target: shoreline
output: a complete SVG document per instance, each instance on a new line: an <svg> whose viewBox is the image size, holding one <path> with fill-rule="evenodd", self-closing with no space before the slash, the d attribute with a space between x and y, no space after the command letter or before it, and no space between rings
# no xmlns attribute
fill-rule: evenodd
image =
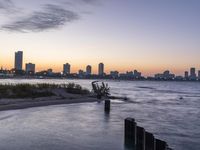
<svg viewBox="0 0 200 150"><path fill-rule="evenodd" d="M30 108L36 107L40 107L53 105L70 104L85 103L94 102L98 102L99 100L99 99L91 97L85 96L79 96L75 98L76 97L68 98L62 98L54 96L55 97L44 97L32 99L31 98L23 99L0 99L0 111L14 110ZM7 102L8 101L7 105L5 102ZM6 104L3 104L4 103Z"/></svg>
<svg viewBox="0 0 200 150"><path fill-rule="evenodd" d="M21 77L7 78L1 78L0 76L0 80L7 80L9 79L14 80L18 79L16 80L51 80L49 79L53 80L51 79L60 80L73 80L71 81L76 80L91 80L91 81L95 80L114 81L125 81L138 82L142 81L147 82L187 82L196 83L194 82L199 83L200 81L200 80L158 80L142 79L116 79L100 78L57 78L53 77L55 78L50 77L42 78L25 78Z"/></svg>
<svg viewBox="0 0 200 150"><path fill-rule="evenodd" d="M6 85L0 85L0 111L9 110L19 109L23 109L33 107L47 106L52 105L67 104L80 103L91 102L95 102L100 101L95 97L94 97L92 92L85 88L83 88L78 84L71 83L67 84L58 85L54 84L18 84L14 85L10 84Z"/></svg>

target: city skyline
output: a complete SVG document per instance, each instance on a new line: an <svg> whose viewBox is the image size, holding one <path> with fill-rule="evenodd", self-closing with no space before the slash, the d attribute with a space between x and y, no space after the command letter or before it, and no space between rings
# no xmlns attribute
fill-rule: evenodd
<svg viewBox="0 0 200 150"><path fill-rule="evenodd" d="M60 70L55 70L51 67L45 68L41 70L38 70L36 67L37 64L34 63L29 61L25 62L26 63L23 62L24 58L23 51L16 51L14 57L14 63L13 67L9 68L4 68L2 65L1 68L11 70L11 69L20 70L24 70L27 72L31 72L33 73L50 69L51 70L57 72L63 72L63 74L78 73L82 72L83 74L84 72L89 75L93 74L102 75L105 73L108 74L113 73L115 74L116 72L121 73L129 73L129 71L133 71L134 69L134 73L137 74L137 73L141 74L141 72L137 72L137 69L132 68L132 69L124 71L120 71L116 69L110 70L106 69L108 70L106 72L105 65L103 62L98 63L96 66L93 66L89 64L85 66L82 68L77 68L77 70L75 71L71 64L67 62L68 63L63 64L63 68ZM189 71L188 68L180 74L177 74L172 71L177 76L181 76L185 77L188 75L189 77L189 73L195 77L199 77L200 73L200 70L196 70L196 68L191 66ZM159 73L157 72L152 73L154 74L143 74L144 76L145 77L157 75L159 75ZM161 71L159 72L168 71L170 70L169 68Z"/></svg>
<svg viewBox="0 0 200 150"><path fill-rule="evenodd" d="M85 69L79 68L80 69L76 72L73 72L72 69L71 64L67 62L68 63L63 64L63 66L62 70L56 72L62 73L62 75L67 75L74 74L81 75L81 77L95 75L102 77L106 75L109 75L115 78L122 76L120 77L136 77L137 80L137 78L146 77L144 78L150 77L154 77L158 79L164 79L168 78L169 79L173 79L177 78L179 80L185 78L186 80L190 79L191 80L195 80L200 79L200 69L198 70L197 71L195 67L190 67L190 70L188 71L184 71L182 75L178 75L174 73L171 73L169 69L164 70L164 72L162 73L154 73L154 75L143 75L142 72L138 72L136 69L128 70L124 71L126 72L120 72L117 70L109 70L109 72L105 72L105 64L102 62L99 63L97 67L94 67L95 69L99 71L95 72L93 71L93 66L89 65L85 66ZM33 75L36 73L46 71L52 74L52 73L56 73L55 72L52 68L46 68L42 70L38 71L36 69L36 64L29 62L25 62L25 64L23 64L24 57L23 52L24 51L16 51L14 57L14 65L12 69L9 70L15 70L15 73L23 74L22 71L24 71L29 75ZM1 71L6 70L6 68L1 67ZM25 67L22 66L25 65Z"/></svg>
<svg viewBox="0 0 200 150"><path fill-rule="evenodd" d="M162 1L154 0L150 2L146 1L135 1L129 0L125 1L117 0L95 0L93 1L79 0L74 1L70 0L65 0L65 4L63 0L53 1L49 0L29 2L22 2L19 0L12 1L0 0L0 37L1 41L0 50L0 65L9 69L13 68L13 54L16 50L23 50L26 55L23 62L32 62L38 65L36 71L44 70L47 68L51 68L57 72L63 69L62 63L69 62L72 66L72 72L78 72L79 69L84 69L89 64L93 67L93 71L97 74L98 70L97 66L100 61L106 63L105 71L107 74L111 70L117 70L120 72L124 72L136 69L141 71L145 76L152 75L157 72L162 72L169 69L175 74L182 75L184 71L191 67L199 68L200 64L198 56L200 55L200 48L199 43L200 35L199 31L200 21L198 14L200 13L200 2L193 0L189 1ZM45 24L49 20L55 20L55 22L49 22ZM44 23L43 26L40 25L40 22Z"/></svg>

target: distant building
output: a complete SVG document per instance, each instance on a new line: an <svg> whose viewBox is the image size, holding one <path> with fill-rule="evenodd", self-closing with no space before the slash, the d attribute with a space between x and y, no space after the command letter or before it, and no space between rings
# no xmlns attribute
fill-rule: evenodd
<svg viewBox="0 0 200 150"><path fill-rule="evenodd" d="M166 70L168 71L165 71L161 74L156 74L155 77L156 80L174 80L175 78L175 74L171 74L170 71Z"/></svg>
<svg viewBox="0 0 200 150"><path fill-rule="evenodd" d="M127 75L126 73L120 73L119 76L121 79L126 79Z"/></svg>
<svg viewBox="0 0 200 150"><path fill-rule="evenodd" d="M175 80L180 81L184 80L183 79L183 77L181 76L177 76L176 75Z"/></svg>
<svg viewBox="0 0 200 150"><path fill-rule="evenodd" d="M3 67L1 67L0 74L0 78L4 78L9 77L7 78L12 78L14 75L11 70L3 69Z"/></svg>
<svg viewBox="0 0 200 150"><path fill-rule="evenodd" d="M138 70L134 70L134 78L138 79L141 78L142 75L141 72L136 71Z"/></svg>
<svg viewBox="0 0 200 150"><path fill-rule="evenodd" d="M48 76L52 76L53 74L53 69L49 68L51 69L49 69L46 71Z"/></svg>
<svg viewBox="0 0 200 150"><path fill-rule="evenodd" d="M185 71L184 76L185 79L188 79L189 78L189 74L188 71Z"/></svg>
<svg viewBox="0 0 200 150"><path fill-rule="evenodd" d="M63 65L63 74L68 75L66 74L70 74L70 70L71 66L69 63L67 63Z"/></svg>
<svg viewBox="0 0 200 150"><path fill-rule="evenodd" d="M128 70L126 73L126 77L129 78L133 78L134 77L134 73L131 71L129 72Z"/></svg>
<svg viewBox="0 0 200 150"><path fill-rule="evenodd" d="M163 74L163 78L167 80L170 80L174 78L176 76L174 74L170 74L170 71L168 70L166 71L164 71Z"/></svg>
<svg viewBox="0 0 200 150"><path fill-rule="evenodd" d="M198 80L200 80L200 69L198 72Z"/></svg>
<svg viewBox="0 0 200 150"><path fill-rule="evenodd" d="M91 75L92 73L92 68L89 64L86 68L86 75Z"/></svg>
<svg viewBox="0 0 200 150"><path fill-rule="evenodd" d="M164 79L163 78L163 74L157 73L159 74L155 74L154 77L156 80Z"/></svg>
<svg viewBox="0 0 200 150"><path fill-rule="evenodd" d="M40 77L40 78L47 77L61 77L61 73L59 72L53 72L53 69L49 68L51 69L44 70L36 73L36 75Z"/></svg>
<svg viewBox="0 0 200 150"><path fill-rule="evenodd" d="M15 70L21 71L23 67L23 52L21 51L17 51L19 52L15 52Z"/></svg>
<svg viewBox="0 0 200 150"><path fill-rule="evenodd" d="M190 75L189 79L192 80L196 80L196 69L194 68L190 68Z"/></svg>
<svg viewBox="0 0 200 150"><path fill-rule="evenodd" d="M83 70L79 70L78 73L79 75L83 75L84 73L84 71Z"/></svg>
<svg viewBox="0 0 200 150"><path fill-rule="evenodd" d="M103 76L104 74L104 64L102 63L100 63L98 67L98 74L99 76Z"/></svg>
<svg viewBox="0 0 200 150"><path fill-rule="evenodd" d="M26 67L25 69L27 74L34 74L35 72L35 64L29 63L28 64L27 62Z"/></svg>
<svg viewBox="0 0 200 150"><path fill-rule="evenodd" d="M85 76L85 72L83 70L79 70L78 72L78 76L79 78L83 78Z"/></svg>
<svg viewBox="0 0 200 150"><path fill-rule="evenodd" d="M111 78L116 79L119 77L119 72L117 71L111 71L110 74Z"/></svg>

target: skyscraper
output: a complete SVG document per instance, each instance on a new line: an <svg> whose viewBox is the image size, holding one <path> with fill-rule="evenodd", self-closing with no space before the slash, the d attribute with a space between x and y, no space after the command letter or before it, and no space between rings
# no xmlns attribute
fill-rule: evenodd
<svg viewBox="0 0 200 150"><path fill-rule="evenodd" d="M103 76L104 74L104 64L102 63L100 63L98 69L98 74L99 76Z"/></svg>
<svg viewBox="0 0 200 150"><path fill-rule="evenodd" d="M184 74L185 79L188 79L189 78L189 74L188 71L185 71L185 76Z"/></svg>
<svg viewBox="0 0 200 150"><path fill-rule="evenodd" d="M35 72L35 64L29 63L27 63L26 66L26 73L30 74L34 74Z"/></svg>
<svg viewBox="0 0 200 150"><path fill-rule="evenodd" d="M19 52L15 52L15 70L21 71L23 67L23 51L17 51Z"/></svg>
<svg viewBox="0 0 200 150"><path fill-rule="evenodd" d="M71 66L69 63L67 63L63 65L63 74L70 74L70 70Z"/></svg>
<svg viewBox="0 0 200 150"><path fill-rule="evenodd" d="M196 73L194 72L196 72L195 69L196 68L191 68L190 71L190 80L196 80Z"/></svg>
<svg viewBox="0 0 200 150"><path fill-rule="evenodd" d="M91 75L92 72L92 68L89 64L86 68L86 75Z"/></svg>

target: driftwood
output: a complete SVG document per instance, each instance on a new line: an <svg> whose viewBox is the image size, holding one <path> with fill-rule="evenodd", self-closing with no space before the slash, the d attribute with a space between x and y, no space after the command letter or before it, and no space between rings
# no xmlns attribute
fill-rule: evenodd
<svg viewBox="0 0 200 150"><path fill-rule="evenodd" d="M108 84L106 84L103 82L102 81L100 86L99 83L98 85L99 81L93 81L92 84L93 91L96 95L98 99L101 99L103 97L108 97L110 94L110 87L109 89Z"/></svg>

